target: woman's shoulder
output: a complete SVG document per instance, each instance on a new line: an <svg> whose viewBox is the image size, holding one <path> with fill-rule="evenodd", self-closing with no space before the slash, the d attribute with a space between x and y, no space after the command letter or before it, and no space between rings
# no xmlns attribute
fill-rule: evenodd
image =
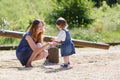
<svg viewBox="0 0 120 80"><path fill-rule="evenodd" d="M26 38L26 36L30 36L31 34L28 32L26 32L23 36L23 38Z"/></svg>
<svg viewBox="0 0 120 80"><path fill-rule="evenodd" d="M27 36L28 34L30 37L31 33L30 32L27 32L23 35Z"/></svg>

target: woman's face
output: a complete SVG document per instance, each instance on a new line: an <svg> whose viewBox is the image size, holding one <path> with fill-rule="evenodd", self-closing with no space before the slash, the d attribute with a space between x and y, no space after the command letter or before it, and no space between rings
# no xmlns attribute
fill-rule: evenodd
<svg viewBox="0 0 120 80"><path fill-rule="evenodd" d="M43 24L40 22L38 25L37 33L40 34L38 33L43 32L43 28L44 28Z"/></svg>

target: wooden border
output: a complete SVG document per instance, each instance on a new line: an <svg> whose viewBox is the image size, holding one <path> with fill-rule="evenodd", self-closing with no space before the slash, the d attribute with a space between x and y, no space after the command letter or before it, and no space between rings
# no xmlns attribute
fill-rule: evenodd
<svg viewBox="0 0 120 80"><path fill-rule="evenodd" d="M111 45L104 43L96 42L86 41L80 40L76 40L72 39L73 43L74 43L75 47L82 47L80 46L86 47L90 47L102 49L109 49L109 46ZM24 32L13 31L5 30L0 30L0 36L9 37L18 38L22 38L22 37L24 33ZM54 38L56 37L48 36L44 36L44 41L46 42L48 42L52 39L50 38Z"/></svg>

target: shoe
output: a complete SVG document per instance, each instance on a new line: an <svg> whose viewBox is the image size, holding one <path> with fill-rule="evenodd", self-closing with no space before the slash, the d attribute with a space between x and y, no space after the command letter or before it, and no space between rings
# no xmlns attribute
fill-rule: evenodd
<svg viewBox="0 0 120 80"><path fill-rule="evenodd" d="M68 62L68 65L70 65L70 62Z"/></svg>
<svg viewBox="0 0 120 80"><path fill-rule="evenodd" d="M65 63L61 64L61 67L66 68L68 68L69 64L63 64Z"/></svg>

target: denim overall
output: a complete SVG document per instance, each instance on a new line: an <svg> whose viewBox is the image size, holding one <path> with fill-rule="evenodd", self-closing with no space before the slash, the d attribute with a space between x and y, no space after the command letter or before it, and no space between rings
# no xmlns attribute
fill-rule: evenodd
<svg viewBox="0 0 120 80"><path fill-rule="evenodd" d="M74 54L75 54L75 48L73 43L71 39L71 37L69 31L68 31L64 29L62 30L64 30L66 34L66 38L65 41L62 42L61 49L61 55L62 57L67 56Z"/></svg>

